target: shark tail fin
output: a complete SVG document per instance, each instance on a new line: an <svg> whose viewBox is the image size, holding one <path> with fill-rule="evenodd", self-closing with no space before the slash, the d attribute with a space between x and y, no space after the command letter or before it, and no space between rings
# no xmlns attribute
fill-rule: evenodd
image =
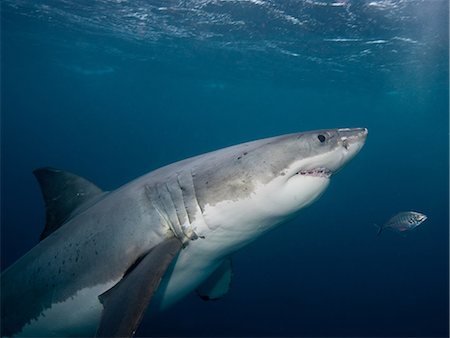
<svg viewBox="0 0 450 338"><path fill-rule="evenodd" d="M104 192L94 184L83 178L68 172L52 168L47 167L34 170L33 172L40 186L46 208L46 225L40 237L41 241L61 226L69 218L73 211L92 198Z"/></svg>

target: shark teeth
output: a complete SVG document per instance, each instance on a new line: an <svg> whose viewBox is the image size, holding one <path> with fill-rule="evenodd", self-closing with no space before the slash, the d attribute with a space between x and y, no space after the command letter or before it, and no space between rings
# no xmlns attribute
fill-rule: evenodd
<svg viewBox="0 0 450 338"><path fill-rule="evenodd" d="M302 170L296 173L299 175L306 176L322 177L329 178L332 174L331 170L330 170L326 168L313 168L315 169Z"/></svg>

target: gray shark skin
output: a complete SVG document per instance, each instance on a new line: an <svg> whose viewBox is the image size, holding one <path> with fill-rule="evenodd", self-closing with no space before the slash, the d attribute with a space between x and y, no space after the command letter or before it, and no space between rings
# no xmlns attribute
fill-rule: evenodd
<svg viewBox="0 0 450 338"><path fill-rule="evenodd" d="M90 182L72 174L49 168L38 169L35 174L42 188L47 210L47 226L42 235L41 241L1 275L2 336L133 336L146 308L153 312L161 311L197 289L206 294L201 296L206 298L225 294L231 264L226 263L231 255L317 199L328 186L331 176L359 152L365 141L368 132L364 128L323 130L285 135L241 144L194 157L155 170L111 192L103 192Z"/></svg>

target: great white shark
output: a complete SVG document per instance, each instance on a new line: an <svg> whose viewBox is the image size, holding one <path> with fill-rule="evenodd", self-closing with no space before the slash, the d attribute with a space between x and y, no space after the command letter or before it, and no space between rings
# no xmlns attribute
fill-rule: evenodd
<svg viewBox="0 0 450 338"><path fill-rule="evenodd" d="M323 130L291 134L244 143L187 159L155 170L111 192L105 192L87 180L71 173L51 168L43 168L33 171L41 187L46 206L46 226L41 236L41 241L1 275L1 336L133 336L147 307L156 312L164 310L191 292L196 291L203 299L217 299L227 292L231 277L230 256L317 199L329 185L330 177L359 152L365 141L368 132L365 128Z"/></svg>

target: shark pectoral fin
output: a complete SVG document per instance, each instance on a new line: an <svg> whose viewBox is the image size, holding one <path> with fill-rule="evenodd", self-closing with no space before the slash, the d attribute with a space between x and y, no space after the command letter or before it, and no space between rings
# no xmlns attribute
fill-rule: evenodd
<svg viewBox="0 0 450 338"><path fill-rule="evenodd" d="M72 212L86 202L103 193L103 191L95 185L87 180L72 173L52 168L40 168L33 171L34 174L40 186L45 203L46 209L46 223L44 231L41 233L40 240L42 240L57 229L68 219Z"/></svg>
<svg viewBox="0 0 450 338"><path fill-rule="evenodd" d="M233 276L232 267L232 262L230 258L224 260L214 272L198 287L196 291L199 296L204 300L216 300L224 296L229 290L231 286L232 274Z"/></svg>
<svg viewBox="0 0 450 338"><path fill-rule="evenodd" d="M154 247L121 281L112 288L98 297L103 305L103 310L101 320L96 335L98 337L132 337L141 320L146 309L159 285L161 280L167 269L182 247L182 243L177 238L170 238Z"/></svg>

